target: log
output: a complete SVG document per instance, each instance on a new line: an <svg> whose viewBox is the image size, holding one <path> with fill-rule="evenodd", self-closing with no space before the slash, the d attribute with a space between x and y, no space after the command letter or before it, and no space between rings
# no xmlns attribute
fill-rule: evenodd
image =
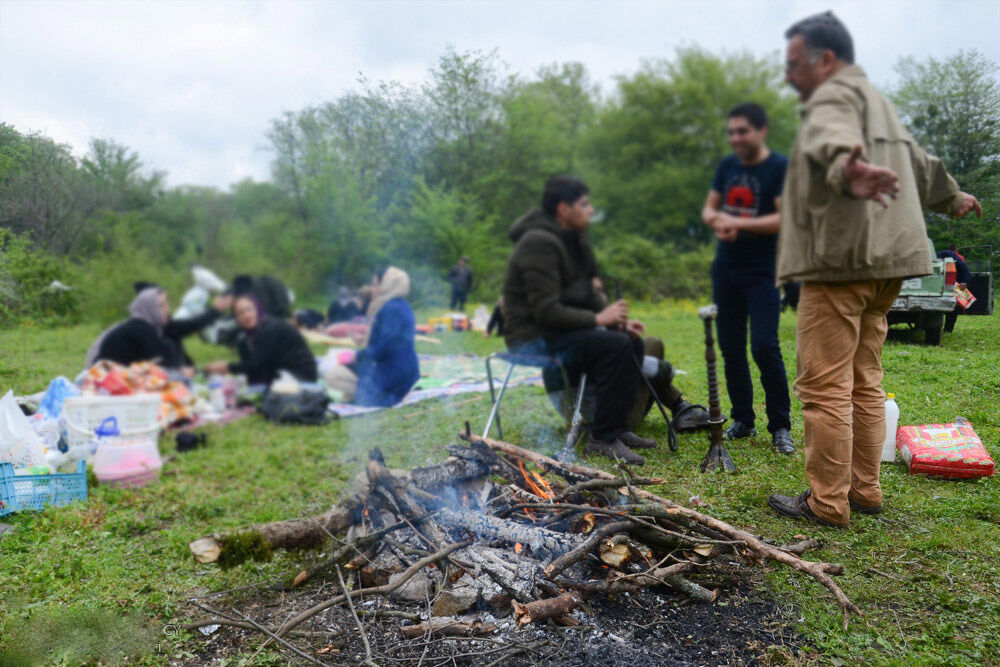
<svg viewBox="0 0 1000 667"><path fill-rule="evenodd" d="M483 636L491 634L497 629L497 625L481 622L460 622L452 620L433 619L426 622L400 627L401 635L407 639L428 636Z"/></svg>
<svg viewBox="0 0 1000 667"><path fill-rule="evenodd" d="M544 575L550 580L584 558L597 547L602 540L608 536L628 529L632 524L627 521L608 523L589 534L588 538L582 544L552 561L544 570Z"/></svg>
<svg viewBox="0 0 1000 667"><path fill-rule="evenodd" d="M442 509L434 516L441 525L463 528L487 540L496 539L529 546L535 553L544 551L557 555L573 550L584 543L584 538L543 528L507 520L476 512Z"/></svg>
<svg viewBox="0 0 1000 667"><path fill-rule="evenodd" d="M324 542L328 535L343 532L353 523L353 515L357 506L348 504L334 507L320 516L252 525L229 533L212 535L192 541L188 546L197 562L202 563L219 562L222 567L232 567L251 559L261 561L268 560L276 549L315 548Z"/></svg>
<svg viewBox="0 0 1000 667"><path fill-rule="evenodd" d="M853 603L827 573L831 564L803 560L796 555L767 544L754 535L714 518L639 488L636 496L667 508L669 512L692 520L732 539L745 542L748 548L767 559L777 561L812 577L834 594L842 613L844 630L848 627L851 613L863 615L860 609ZM491 438L480 438L460 432L458 436L468 441L479 440L496 451L531 461L544 469L558 472L562 469L570 474L599 479L615 479L610 473L576 464L563 464L550 457Z"/></svg>
<svg viewBox="0 0 1000 667"><path fill-rule="evenodd" d="M542 620L561 617L576 608L580 603L580 599L575 593L566 593L557 597L540 600L526 604L515 602L513 603L516 621L519 626L524 626Z"/></svg>

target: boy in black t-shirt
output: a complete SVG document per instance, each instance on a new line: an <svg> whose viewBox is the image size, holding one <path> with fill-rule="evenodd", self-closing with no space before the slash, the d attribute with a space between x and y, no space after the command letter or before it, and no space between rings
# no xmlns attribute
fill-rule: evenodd
<svg viewBox="0 0 1000 667"><path fill-rule="evenodd" d="M765 144L768 128L765 110L755 103L744 103L730 111L727 128L729 142L734 152L720 162L702 213L703 222L714 231L719 241L712 269L713 297L718 307L718 338L723 357L727 387L731 401L733 422L723 435L730 440L756 435L752 384L746 352L747 322L749 318L751 354L760 370L765 395L768 426L775 451L788 454L794 453L794 444L790 434L790 402L786 372L778 340L778 326L780 314L780 295L775 283L777 235L780 224L780 198L788 159L769 150Z"/></svg>

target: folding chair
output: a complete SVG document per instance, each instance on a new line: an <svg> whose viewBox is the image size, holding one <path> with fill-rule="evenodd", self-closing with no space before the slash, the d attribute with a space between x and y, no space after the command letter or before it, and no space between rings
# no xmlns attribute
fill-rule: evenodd
<svg viewBox="0 0 1000 667"><path fill-rule="evenodd" d="M557 367L562 374L566 391L570 389L568 374L559 359L553 356L501 352L491 354L485 359L486 369L492 404L491 411L483 432L484 439L488 435L495 420L499 437L503 438L499 409L515 366L525 366L541 368ZM586 382L586 373L581 375L573 412L567 424L568 428L566 446L571 447L575 445L583 425L583 419L581 411ZM509 365L498 393L494 388L491 362L495 359L500 359Z"/></svg>

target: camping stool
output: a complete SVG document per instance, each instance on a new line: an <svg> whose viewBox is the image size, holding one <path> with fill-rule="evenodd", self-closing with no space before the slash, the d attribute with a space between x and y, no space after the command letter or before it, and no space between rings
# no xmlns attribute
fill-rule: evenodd
<svg viewBox="0 0 1000 667"><path fill-rule="evenodd" d="M566 370L558 358L553 356L501 352L491 354L485 359L486 370L492 405L491 411L483 432L484 439L488 435L495 419L499 437L503 438L499 409L513 371L516 366L525 366L543 368L555 366L559 369L563 377L565 390L569 392L570 386ZM567 448L576 444L583 421L581 411L586 382L586 373L581 375L573 412L568 424ZM491 363L495 358L506 362L509 366L498 393L494 389Z"/></svg>

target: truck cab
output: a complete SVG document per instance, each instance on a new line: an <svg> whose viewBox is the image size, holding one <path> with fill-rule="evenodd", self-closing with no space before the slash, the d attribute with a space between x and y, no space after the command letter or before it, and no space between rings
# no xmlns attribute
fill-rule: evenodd
<svg viewBox="0 0 1000 667"><path fill-rule="evenodd" d="M933 241L928 238L929 251L932 259L932 274L903 280L900 293L887 315L888 325L909 324L910 328L923 330L925 344L938 346L941 342L945 314L953 310L957 303L954 294L954 286L946 281L947 263L953 263L953 259L939 259L936 254Z"/></svg>

